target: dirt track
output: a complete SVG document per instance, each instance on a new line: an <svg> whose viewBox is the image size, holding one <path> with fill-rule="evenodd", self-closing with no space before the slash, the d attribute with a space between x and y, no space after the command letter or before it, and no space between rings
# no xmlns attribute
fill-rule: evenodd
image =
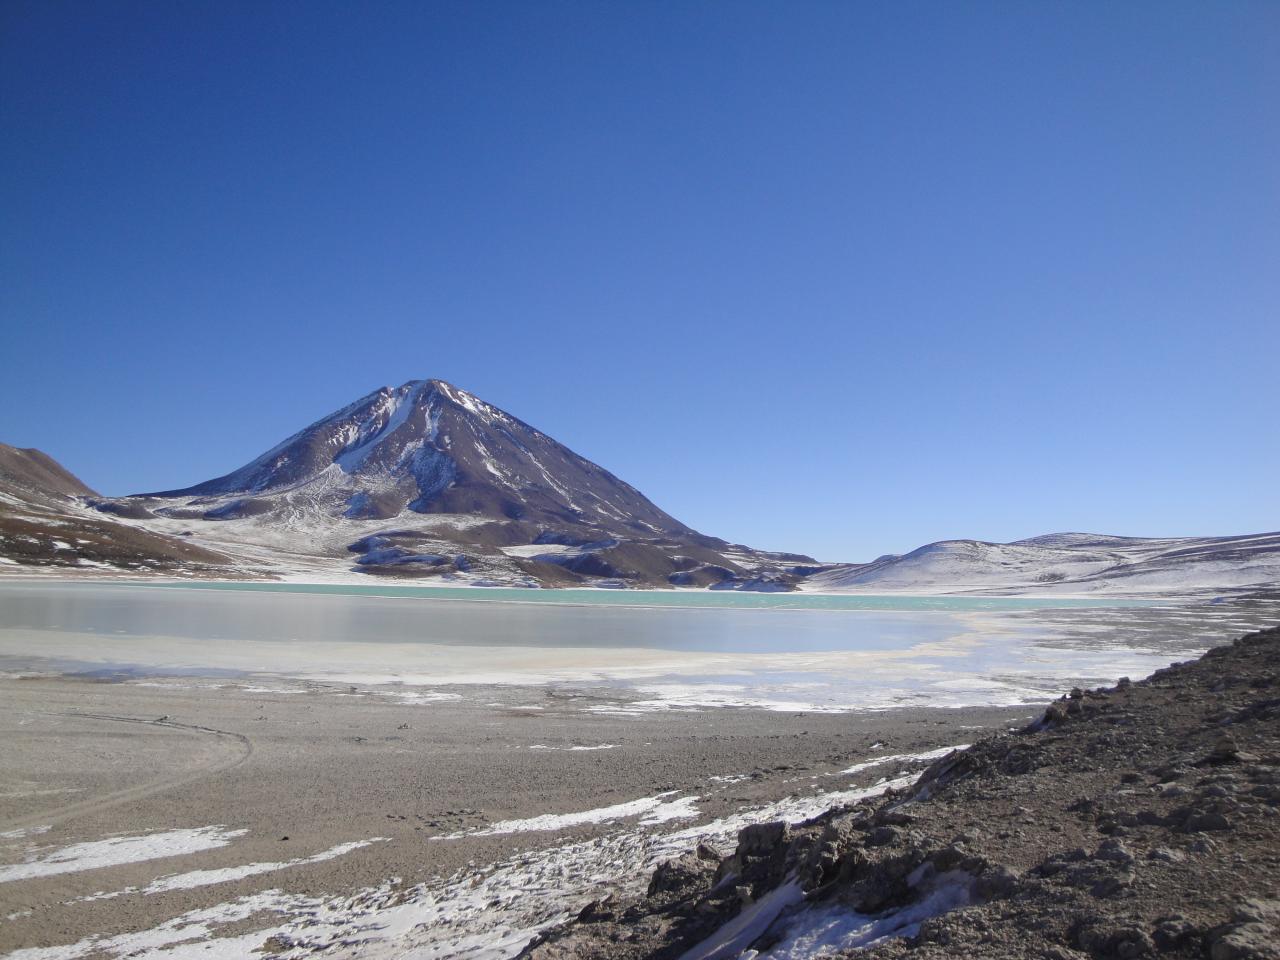
<svg viewBox="0 0 1280 960"><path fill-rule="evenodd" d="M64 806L45 810L20 818L0 821L0 834L21 830L38 825L55 825L79 817L102 812L125 803L136 802L158 793L178 788L194 781L229 770L245 762L252 755L253 745L249 738L241 734L192 724L184 724L161 717L154 719L69 712L57 715L72 720L90 720L114 723L128 723L190 732L198 736L217 738L229 747L224 758L210 757L203 765Z"/></svg>

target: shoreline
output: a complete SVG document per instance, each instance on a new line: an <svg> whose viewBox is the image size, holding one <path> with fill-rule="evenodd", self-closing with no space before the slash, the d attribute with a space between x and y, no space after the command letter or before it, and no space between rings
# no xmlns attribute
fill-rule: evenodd
<svg viewBox="0 0 1280 960"><path fill-rule="evenodd" d="M359 596L382 599L455 600L476 603L480 597L433 596L425 593L396 594L366 593L364 589L391 589L421 591L518 591L532 596L562 593L590 593L601 596L620 595L685 596L763 599L819 599L898 602L909 600L1023 602L1037 605L1026 610L1058 606L1100 609L1206 602L1217 598L1244 599L1259 591L1254 588L1241 588L1228 594L1220 592L1151 594L1127 593L1088 594L1072 593L1035 593L997 594L897 591L886 593L798 591L719 591L693 587L649 588L576 586L569 588L473 583L423 584L360 580L306 581L233 578L127 578L89 573L68 577L61 571L48 575L0 575L0 584L82 584L200 590L223 589L250 592ZM785 609L797 612L861 612L875 607L794 607L762 605L757 607L740 604L655 604L523 599L512 597L488 597L482 602L574 606L625 606L643 609ZM353 593L333 593L305 588L343 588L363 588Z"/></svg>
<svg viewBox="0 0 1280 960"><path fill-rule="evenodd" d="M984 609L858 610L862 618L796 617L825 611L704 608L692 619L682 609L635 606L441 602L430 609L397 599L340 593L308 595L275 591L139 590L127 585L70 587L47 582L30 588L9 586L8 616L0 624L0 668L10 673L54 675L72 673L119 679L259 677L267 681L360 685L435 697L437 688L478 697L469 687L590 688L621 711L733 706L799 711L851 712L909 707L1003 706L1041 701L1063 686L1143 674L1246 631L1280 623L1270 604Z"/></svg>

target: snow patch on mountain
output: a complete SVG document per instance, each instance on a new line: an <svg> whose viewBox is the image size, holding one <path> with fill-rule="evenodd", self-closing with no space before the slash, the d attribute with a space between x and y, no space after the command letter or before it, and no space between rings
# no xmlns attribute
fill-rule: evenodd
<svg viewBox="0 0 1280 960"><path fill-rule="evenodd" d="M1176 593L1274 587L1280 582L1280 532L1230 537L1150 539L1079 533L1058 533L1005 544L966 540L934 542L902 556L886 556L867 564L833 565L806 578L801 589L819 592L906 593L936 594L955 593Z"/></svg>

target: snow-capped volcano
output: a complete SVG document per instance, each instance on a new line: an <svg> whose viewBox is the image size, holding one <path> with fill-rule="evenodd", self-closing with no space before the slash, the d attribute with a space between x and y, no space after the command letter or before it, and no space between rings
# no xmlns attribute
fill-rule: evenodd
<svg viewBox="0 0 1280 960"><path fill-rule="evenodd" d="M415 380L395 388L385 387L314 423L236 471L189 488L145 496L169 498L205 498L221 502L211 508L225 517L265 512L286 496L295 509L301 496L309 496L314 509L351 519L389 519L407 511L420 514L463 514L474 517L583 525L622 535L690 535L694 532L655 506L636 489L522 421L463 390L439 380Z"/></svg>
<svg viewBox="0 0 1280 960"><path fill-rule="evenodd" d="M475 582L541 584L676 585L789 589L814 562L803 555L769 554L704 536L665 513L632 486L510 414L442 380L417 380L375 391L311 425L229 474L184 489L88 502L128 522L241 555L248 575L293 575L303 568L322 575L359 573L453 579Z"/></svg>

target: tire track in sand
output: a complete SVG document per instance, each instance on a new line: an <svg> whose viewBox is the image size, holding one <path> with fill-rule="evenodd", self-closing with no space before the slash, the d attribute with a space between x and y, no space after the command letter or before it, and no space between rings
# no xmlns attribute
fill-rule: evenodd
<svg viewBox="0 0 1280 960"><path fill-rule="evenodd" d="M158 726L204 736L211 736L231 747L225 757L171 776L163 777L120 790L0 824L0 832L20 830L35 826L53 825L81 816L139 800L239 766L249 759L253 752L253 745L249 738L241 734L200 725L179 723L165 718L152 719L123 716L68 712L47 715L69 718Z"/></svg>

